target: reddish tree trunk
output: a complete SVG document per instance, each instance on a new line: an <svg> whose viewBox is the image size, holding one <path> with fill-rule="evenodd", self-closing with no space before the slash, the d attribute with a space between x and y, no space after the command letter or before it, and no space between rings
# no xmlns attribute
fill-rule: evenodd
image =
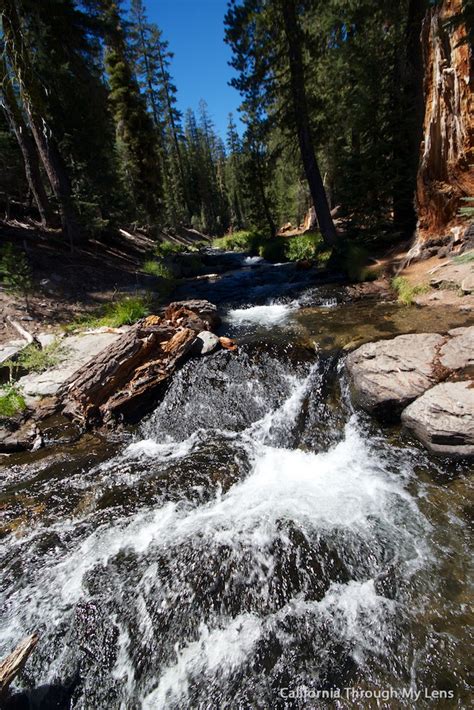
<svg viewBox="0 0 474 710"><path fill-rule="evenodd" d="M429 237L448 235L459 223L458 211L462 203L462 197L474 195L474 173L472 167L474 160L474 109L472 87L472 50L468 43L459 43L467 31L463 25L452 27L446 22L462 10L462 0L444 0L440 4L429 9L424 17L421 38L423 52L425 108L423 135L418 173L416 198L418 218L417 239L416 245L421 246Z"/></svg>

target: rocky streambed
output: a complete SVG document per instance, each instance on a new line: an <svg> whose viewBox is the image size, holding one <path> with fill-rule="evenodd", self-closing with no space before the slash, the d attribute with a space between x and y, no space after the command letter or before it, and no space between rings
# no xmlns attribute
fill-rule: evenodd
<svg viewBox="0 0 474 710"><path fill-rule="evenodd" d="M201 333L199 352L181 361L142 420L106 434L90 429L82 438L32 452L13 453L2 459L1 603L4 621L0 635L0 655L5 656L24 636L37 631L40 639L14 691L27 699L38 685L66 688L73 708L83 708L306 707L296 694L306 687L313 708L328 707L318 692L340 692L339 708L354 707L344 688L377 692L393 687L399 708L414 707L408 692L426 688L462 708L469 702L469 644L466 623L470 472L468 438L449 442L456 452L437 452L407 418L411 407L431 407L437 388L458 387L472 378L471 325L466 314L453 309L407 309L375 298L350 304L341 288L297 282L272 296L261 274L257 292L239 288L250 280L236 275L239 297L232 300L230 283L221 288L220 325L207 330L199 323L186 341L195 347ZM140 339L150 344L157 373L163 373L163 329L169 322L141 323ZM89 409L87 397L74 399L87 412L107 418L110 404L126 402L124 381L118 378L117 397L106 390L97 411ZM189 329L195 316L176 310L171 338ZM237 341L237 349L226 349L217 339L225 335ZM140 366L136 361L131 380L140 387ZM87 364L68 382L84 382ZM424 693L416 707L432 707ZM104 372L113 365L98 354ZM412 390L403 389L405 374Z"/></svg>
<svg viewBox="0 0 474 710"><path fill-rule="evenodd" d="M460 457L474 456L474 326L451 329L446 334L424 333L401 335L392 339L363 345L347 357L346 366L352 382L355 400L361 407L385 420L399 420L433 452Z"/></svg>

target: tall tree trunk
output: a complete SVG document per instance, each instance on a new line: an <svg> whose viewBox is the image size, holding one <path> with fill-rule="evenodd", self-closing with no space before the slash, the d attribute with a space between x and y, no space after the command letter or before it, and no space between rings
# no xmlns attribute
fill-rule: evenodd
<svg viewBox="0 0 474 710"><path fill-rule="evenodd" d="M397 71L395 79L396 93L394 100L395 113L401 119L394 122L394 157L401 167L398 177L394 184L393 197L394 227L408 238L415 233L417 218L414 197L416 189L418 158L423 132L424 102L423 91L423 60L420 38L423 20L428 0L410 0L408 10L404 51L397 48Z"/></svg>
<svg viewBox="0 0 474 710"><path fill-rule="evenodd" d="M28 50L23 39L21 23L14 0L3 0L1 14L4 36L5 48L9 62L13 68L18 82L23 103L39 155L59 206L62 225L72 247L79 239L81 235L76 211L72 197L71 185L65 164L49 128L46 122L46 115L41 94L42 90L38 83L30 61Z"/></svg>
<svg viewBox="0 0 474 710"><path fill-rule="evenodd" d="M337 235L331 215L323 182L316 158L310 127L305 85L302 49L303 38L296 11L295 0L280 0L280 4L285 30L290 71L291 88L294 114L301 156L310 191L322 236L326 244L332 247L337 243Z"/></svg>
<svg viewBox="0 0 474 710"><path fill-rule="evenodd" d="M424 66L425 111L420 159L417 180L417 203L418 219L417 238L413 252L413 257L424 241L430 237L448 235L458 224L458 213L462 196L474 196L474 172L471 167L474 160L474 133L472 119L474 112L473 92L472 49L468 43L460 44L460 40L466 35L466 28L462 24L453 27L446 22L460 13L463 5L462 0L444 0L440 3L427 9L422 28L422 43Z"/></svg>
<svg viewBox="0 0 474 710"><path fill-rule="evenodd" d="M29 187L37 206L43 226L52 224L52 211L43 183L35 143L29 129L25 123L13 89L4 59L0 57L0 71L2 104L5 114L18 143L23 159L25 172Z"/></svg>

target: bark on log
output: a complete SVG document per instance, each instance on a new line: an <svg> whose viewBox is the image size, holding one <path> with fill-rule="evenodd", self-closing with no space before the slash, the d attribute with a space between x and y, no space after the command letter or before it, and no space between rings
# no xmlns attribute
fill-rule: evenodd
<svg viewBox="0 0 474 710"><path fill-rule="evenodd" d="M462 196L474 196L474 173L472 166L474 159L474 111L472 85L472 49L467 42L459 44L467 29L462 25L454 27L446 23L462 10L462 0L443 0L443 2L429 9L423 22L421 38L423 54L424 76L425 112L420 160L417 181L417 200L418 228L414 252L430 237L448 234L459 222L458 214Z"/></svg>
<svg viewBox="0 0 474 710"><path fill-rule="evenodd" d="M190 356L198 333L209 329L218 322L215 306L205 301L190 301L170 304L163 317L151 316L140 321L110 347L100 353L93 361L86 364L65 383L58 394L60 410L66 415L79 422L86 427L98 426L120 418L128 422L136 421L151 409L174 371Z"/></svg>
<svg viewBox="0 0 474 710"><path fill-rule="evenodd" d="M39 639L38 634L34 634L24 639L15 649L15 650L0 663L0 698L2 698L17 675L23 668L28 658L34 649Z"/></svg>

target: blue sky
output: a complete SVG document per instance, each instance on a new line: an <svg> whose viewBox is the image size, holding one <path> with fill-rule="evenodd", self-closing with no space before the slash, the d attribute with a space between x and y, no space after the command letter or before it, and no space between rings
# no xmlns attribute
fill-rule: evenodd
<svg viewBox="0 0 474 710"><path fill-rule="evenodd" d="M234 72L228 64L231 54L229 47L224 43L224 28L223 21L227 6L227 0L144 0L149 20L159 25L174 54L171 67L171 72L178 90L178 107L183 112L190 107L197 111L201 97L206 100L217 131L224 139L227 125L228 115L231 110L237 123L238 117L237 108L240 102L239 93L227 85Z"/></svg>

